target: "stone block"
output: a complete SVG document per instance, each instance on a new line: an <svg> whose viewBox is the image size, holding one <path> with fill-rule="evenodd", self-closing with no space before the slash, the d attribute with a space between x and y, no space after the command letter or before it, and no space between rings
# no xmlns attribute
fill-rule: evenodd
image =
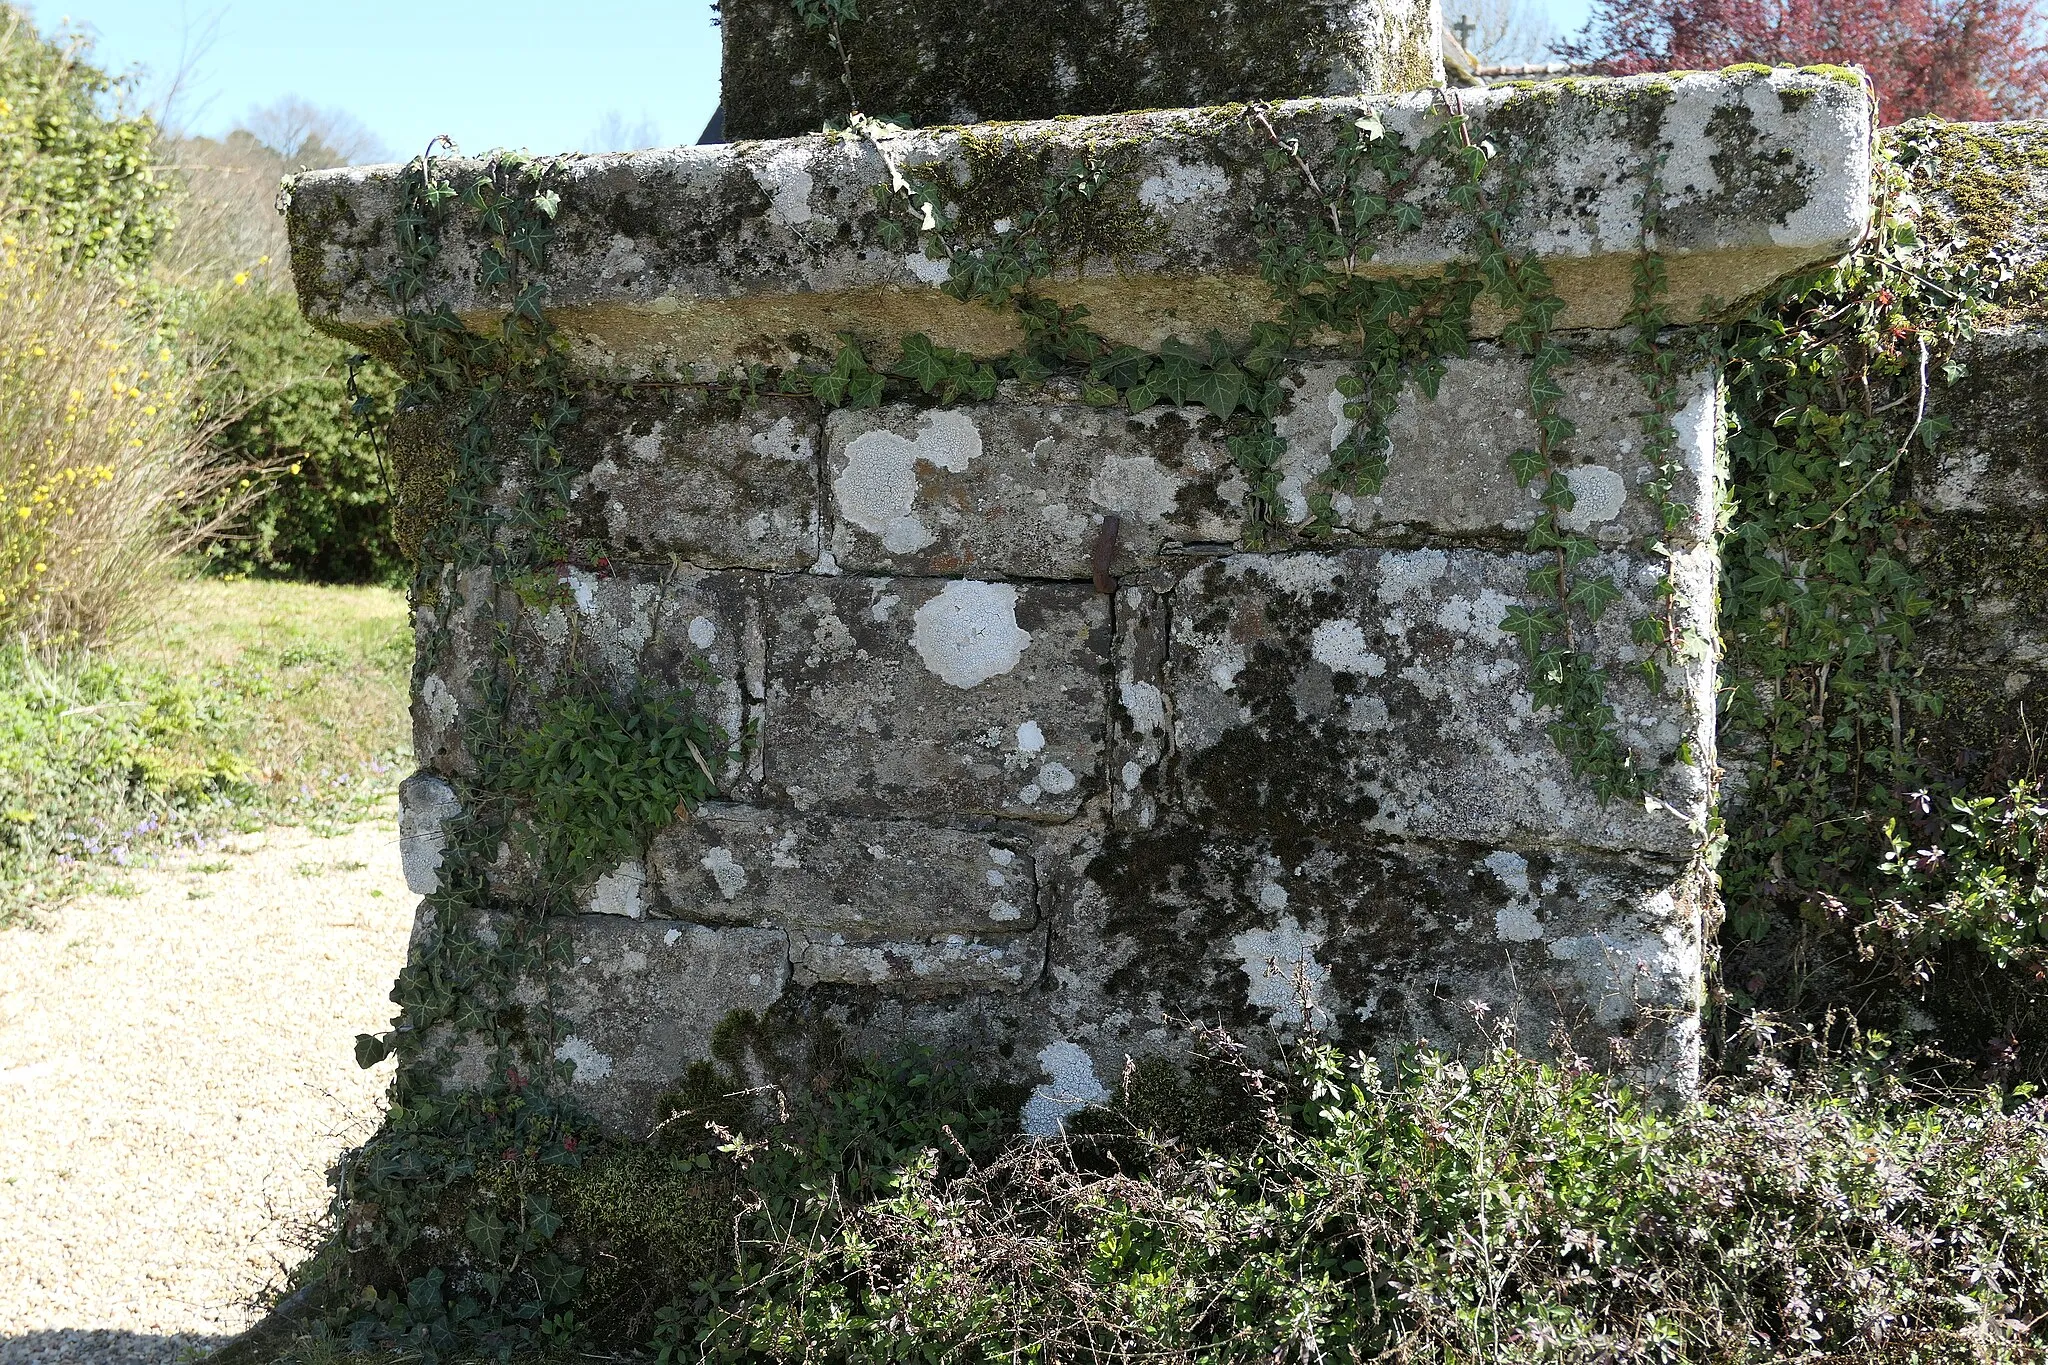
<svg viewBox="0 0 2048 1365"><path fill-rule="evenodd" d="M832 554L839 569L865 573L960 574L1091 580L1105 515L1118 514L1121 526L1104 562L1153 559L1168 542L1228 542L1238 535L1243 489L1214 420L1199 409L1152 408L1139 414L1013 396L997 402L933 409L902 406L834 412L826 426Z"/></svg>
<svg viewBox="0 0 2048 1365"><path fill-rule="evenodd" d="M1906 451L1908 493L1929 511L1990 517L2036 515L2048 508L2048 327L2025 325L1989 329L1959 347L1955 359L1966 367L1966 378L1952 386L1936 383L1929 397L1929 413L1951 424L1931 451L1915 440Z"/></svg>
<svg viewBox="0 0 2048 1365"><path fill-rule="evenodd" d="M1409 382L1389 423L1389 472L1378 494L1355 498L1340 495L1335 504L1337 523L1369 539L1449 541L1524 535L1540 514L1540 487L1519 487L1509 465L1515 451L1536 445L1527 359L1497 346L1477 346L1469 358L1450 360L1435 401ZM1566 394L1561 413L1579 427L1564 458L1577 503L1567 521L1606 545L1697 544L1711 538L1717 507L1716 476L1722 417L1717 377L1697 370L1680 378L1673 496L1689 510L1681 529L1668 537L1648 489L1661 470L1645 458L1643 420L1654 411L1634 364L1623 353L1596 350L1579 353L1559 377ZM1301 365L1285 382L1289 398L1275 425L1288 443L1279 491L1286 517L1298 526L1310 520L1308 495L1329 465L1330 454L1354 429L1336 384L1346 369L1332 362Z"/></svg>
<svg viewBox="0 0 2048 1365"><path fill-rule="evenodd" d="M1663 564L1611 553L1580 567L1611 576L1624 594L1583 643L1607 669L1621 735L1644 761L1662 770L1651 801L1601 803L1561 757L1546 729L1555 716L1534 706L1526 655L1500 627L1510 606L1535 603L1525 580L1536 556L1464 550L1424 549L1227 557L1185 575L1173 589L1171 648L1160 686L1171 701L1173 724L1172 804L1210 827L1237 830L1335 829L1524 846L1546 842L1683 857L1704 837L1709 791L1713 670L1705 660L1688 661L1655 696L1628 667L1642 656L1629 637L1631 620L1652 613ZM1698 550L1679 561L1681 607L1703 639L1711 629L1713 556Z"/></svg>
<svg viewBox="0 0 2048 1365"><path fill-rule="evenodd" d="M814 577L770 580L766 590L767 696L761 738L765 793L798 809L880 817L972 815L1055 822L1070 819L1100 786L1110 650L1110 607L1092 588L1057 584Z"/></svg>
<svg viewBox="0 0 2048 1365"><path fill-rule="evenodd" d="M962 4L955 0L863 0L857 17L839 25L844 63L824 27L807 28L787 0L727 0L723 8L725 128L731 139L790 137L844 121L857 95L859 108L911 124L956 124L1380 90L1409 90L1444 84L1437 5L1428 0L1204 0L1197 4L1139 0L1037 0L1030 4Z"/></svg>
<svg viewBox="0 0 2048 1365"><path fill-rule="evenodd" d="M713 804L658 837L648 856L662 912L698 922L765 925L854 939L907 940L1024 931L1038 923L1036 874L1029 842L1013 836L971 833L899 820L862 820Z"/></svg>
<svg viewBox="0 0 2048 1365"><path fill-rule="evenodd" d="M444 826L462 812L461 802L451 785L429 773L420 772L404 780L399 787L399 839L401 862L408 889L420 896L432 895L439 889L439 871L449 840Z"/></svg>
<svg viewBox="0 0 2048 1365"><path fill-rule="evenodd" d="M1091 324L1113 341L1154 349L1171 337L1197 342L1213 328L1238 341L1277 307L1259 272L1262 213L1306 229L1324 210L1291 169L1268 166L1268 130L1237 107L1071 118L1046 123L886 134L885 143L844 135L566 160L549 177L561 201L544 283L550 312L577 356L608 371L709 376L743 362L787 364L834 354L849 334L883 360L912 332L982 356L1010 352L1023 341L1015 317L943 294L948 260L894 238L903 214L874 200L896 166L932 167L967 187L954 195L990 222L1037 208L1042 179L1083 156L1097 156L1105 182L1097 200L1122 223L1113 250L1071 251L1041 288L1056 303L1087 306ZM1473 135L1543 169L1504 223L1506 245L1543 263L1565 303L1561 328L1617 327L1628 310L1640 244L1640 194L1654 170L1663 184L1659 249L1669 267L1668 317L1679 323L1719 314L1798 270L1839 256L1860 240L1868 222L1874 110L1867 86L1835 73L1779 70L1628 78L1477 91L1463 97ZM295 282L308 319L369 346L387 346L396 319L389 294L403 167L318 171L295 181L289 214ZM1364 113L1376 113L1389 134L1417 146L1444 117L1439 96L1294 101L1270 109L1271 130L1317 164ZM510 292L476 282L487 235L471 209L453 214L418 308L446 306L487 330L512 308ZM1476 223L1444 202L1441 176L1428 174L1415 191L1425 226L1379 244L1372 270L1429 274L1470 258ZM482 162L451 159L436 170L458 188L484 173ZM1490 334L1506 319L1482 308L1473 327Z"/></svg>
<svg viewBox="0 0 2048 1365"><path fill-rule="evenodd" d="M591 402L565 439L565 458L580 470L571 490L572 533L603 547L613 557L667 562L673 558L703 568L734 567L790 571L811 568L820 550L818 495L818 419L811 405L771 398L749 405L689 392L662 395L658 401L628 403L614 399Z"/></svg>
<svg viewBox="0 0 2048 1365"><path fill-rule="evenodd" d="M1172 821L1148 831L1117 831L1088 868L1102 899L1100 937L1071 957L1056 949L1050 973L1072 993L1098 992L1136 1018L1193 1017L1222 1021L1241 1036L1297 1032L1310 1018L1341 1044L1386 1055L1421 1039L1453 1053L1486 1047L1486 1032L1506 1022L1526 1049L1541 1054L1566 1043L1667 1093L1685 1093L1697 1082L1702 913L1712 894L1699 874L1663 860L1561 847L1505 849L1478 844L1379 838L1353 825L1310 821L1276 835L1247 835L1195 821ZM1112 1077L1134 1040L1075 1031L1069 1037L1105 1054L1099 1074ZM1055 1015L1102 1017L1107 1010L1056 999Z"/></svg>
<svg viewBox="0 0 2048 1365"><path fill-rule="evenodd" d="M663 1118L656 1102L677 1088L693 1064L709 1057L713 1033L734 1011L764 1012L782 996L789 983L789 942L779 929L716 927L600 916L572 916L560 923L569 940L569 961L553 978L552 1008L565 1033L555 1053L558 1060L575 1064L571 1092L611 1132L642 1135Z"/></svg>

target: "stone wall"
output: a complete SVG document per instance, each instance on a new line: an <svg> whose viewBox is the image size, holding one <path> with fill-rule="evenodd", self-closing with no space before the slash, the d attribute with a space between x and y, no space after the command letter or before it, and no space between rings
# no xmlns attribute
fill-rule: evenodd
<svg viewBox="0 0 2048 1365"><path fill-rule="evenodd" d="M1965 243L1964 250L2010 279L2007 301L1955 358L1964 371L1956 384L1930 375L1928 416L1949 425L1933 448L1907 442L1899 494L1923 514L1912 536L1912 557L1940 608L1926 621L1925 660L1949 706L1928 739L1932 769L1988 792L2009 779L2040 774L2048 737L2048 507L2048 322L2044 322L2042 284L2048 269L2048 124L1943 125L1925 134L1926 160L1919 168L1940 230Z"/></svg>
<svg viewBox="0 0 2048 1365"><path fill-rule="evenodd" d="M1300 194L1231 111L1187 111L874 141L823 136L564 164L548 306L596 384L564 449L577 557L549 602L480 570L430 569L424 582L459 605L444 634L424 627L415 717L421 774L405 786L408 875L431 892L444 824L474 768L464 735L492 649L511 651L515 727L576 659L615 689L688 687L741 745L721 765L719 798L581 886L549 996L578 1094L608 1126L635 1131L736 1010L800 1041L828 1031L865 1049L922 1040L1028 1090L1022 1117L1037 1132L1113 1087L1129 1058L1178 1046L1187 1018L1286 1032L1312 1019L1349 1043L1462 1042L1485 1014L1540 1048L1560 1039L1680 1092L1695 1078L1713 759L1713 658L1701 652L1655 691L1640 681L1630 629L1670 573L1681 619L1712 640L1720 406L1714 372L1682 375L1675 421L1684 522L1658 544L1642 428L1651 404L1617 333L1638 254L1643 177L1661 152L1671 317L1691 320L1853 246L1867 221L1872 124L1868 92L1834 77L1783 71L1484 92L1468 104L1479 135L1520 138L1541 170L1506 233L1545 262L1565 299L1572 519L1594 538L1625 599L1581 644L1610 669L1622 736L1659 771L1647 800L1601 803L1555 749L1505 613L1533 600L1523 539L1539 508L1506 463L1532 436L1526 358L1485 340L1450 365L1434 402L1410 386L1392 423L1391 473L1376 496L1338 499L1331 534L1311 535L1307 490L1348 430L1334 350L1293 356L1277 428L1287 440L1277 544L1244 542L1246 482L1199 407L1100 408L1066 384L1007 385L988 402L836 409L792 396L743 402L691 387L735 363L814 363L847 331L884 357L912 330L985 355L1014 346L1013 320L942 294L947 264L887 243L867 192L903 163L1039 165L1045 150L1111 146L1140 231L1118 261L1079 260L1047 285L1115 340L1243 336L1273 305L1255 269L1256 208ZM323 327L389 348L396 170L311 175L292 198L293 259L306 314ZM1293 103L1272 118L1312 156L1367 111L1411 138L1442 111L1426 96ZM467 213L433 267L427 299L489 329L507 305L474 279L481 237ZM1436 270L1468 255L1472 222L1432 200L1427 227L1386 252L1388 268ZM493 894L516 905L525 874L507 850Z"/></svg>

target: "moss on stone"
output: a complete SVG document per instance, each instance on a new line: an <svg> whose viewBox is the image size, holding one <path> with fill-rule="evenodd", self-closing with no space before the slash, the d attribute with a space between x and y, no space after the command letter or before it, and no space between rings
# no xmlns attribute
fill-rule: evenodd
<svg viewBox="0 0 2048 1365"><path fill-rule="evenodd" d="M1382 35L1347 32L1352 16L1346 5L1304 6L1272 0L1053 0L1027 5L960 5L949 0L864 0L859 18L839 26L847 57L843 67L826 30L803 28L787 0L729 0L725 7L727 126L734 137L789 137L848 116L847 74L862 111L915 126L1179 107L1334 93L1338 88L1419 89L1441 83L1427 4L1410 4Z"/></svg>
<svg viewBox="0 0 2048 1365"><path fill-rule="evenodd" d="M1855 68L1832 64L1813 64L1798 68L1800 73L1815 76L1860 88L1866 88L1868 83L1863 73Z"/></svg>
<svg viewBox="0 0 2048 1365"><path fill-rule="evenodd" d="M1910 160L1910 168L1926 190L1937 228L1961 238L1970 256L1988 262L1996 255L2005 255L2015 274L1998 301L2009 309L2035 309L2048 297L2048 124L2021 122L1985 125L1926 120L1907 125L1890 135Z"/></svg>

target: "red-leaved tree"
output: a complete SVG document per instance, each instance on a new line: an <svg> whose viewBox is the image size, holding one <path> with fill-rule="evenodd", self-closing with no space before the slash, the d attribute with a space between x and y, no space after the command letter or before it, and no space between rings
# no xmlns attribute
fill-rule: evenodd
<svg viewBox="0 0 2048 1365"><path fill-rule="evenodd" d="M1567 60L1591 63L1605 75L1676 69L1711 69L1743 62L1860 65L1871 75L1887 123L1924 115L1966 120L2029 116L2048 110L2048 44L2043 43L2042 0L1595 0L1586 29L1556 48Z"/></svg>

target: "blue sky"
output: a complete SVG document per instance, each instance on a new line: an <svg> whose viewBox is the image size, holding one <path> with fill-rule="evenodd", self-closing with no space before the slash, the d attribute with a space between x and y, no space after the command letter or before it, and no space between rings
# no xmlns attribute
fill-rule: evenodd
<svg viewBox="0 0 2048 1365"><path fill-rule="evenodd" d="M292 96L349 112L399 156L412 155L434 134L449 133L468 152L507 146L546 152L576 148L611 113L630 125L650 122L667 145L695 141L717 102L719 47L707 0L243 0L29 0L28 8L45 31L68 19L96 31L100 63L116 70L141 69L143 95L156 99L167 77L186 67L190 74L181 107L183 122L194 132L222 134L250 109ZM1536 0L1547 5L1554 27L1568 31L1583 21L1586 0Z"/></svg>

